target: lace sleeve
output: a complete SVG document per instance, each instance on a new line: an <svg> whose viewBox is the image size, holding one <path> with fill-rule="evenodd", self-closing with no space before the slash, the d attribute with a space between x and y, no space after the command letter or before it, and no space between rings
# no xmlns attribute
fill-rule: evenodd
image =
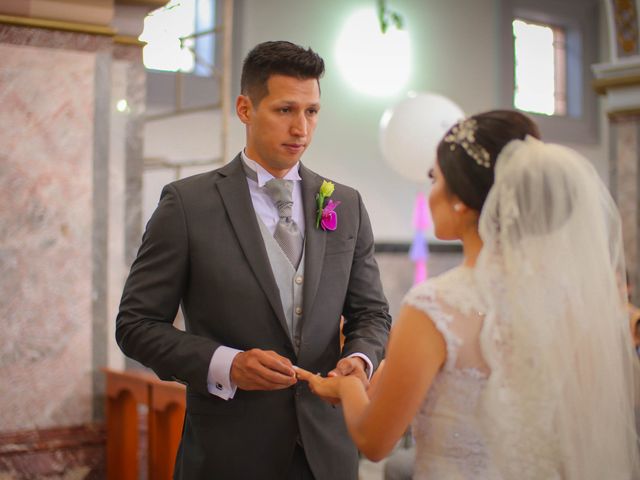
<svg viewBox="0 0 640 480"><path fill-rule="evenodd" d="M461 340L454 334L451 328L451 324L453 318L451 313L447 312L442 303L438 300L437 289L432 281L427 281L413 287L404 297L402 304L411 306L425 313L432 321L437 329L442 335L445 341L447 352L447 357L445 365L445 369L450 369L455 366L457 357L458 350L461 344Z"/></svg>

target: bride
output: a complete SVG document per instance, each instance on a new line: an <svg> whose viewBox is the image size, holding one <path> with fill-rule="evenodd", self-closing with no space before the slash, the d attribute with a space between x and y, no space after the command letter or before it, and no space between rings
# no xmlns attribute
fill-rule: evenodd
<svg viewBox="0 0 640 480"><path fill-rule="evenodd" d="M569 148L540 142L536 125L527 117L515 111L492 111L470 117L453 126L438 146L436 166L429 173L432 183L429 202L437 238L462 240L464 252L462 265L414 287L405 298L390 337L385 364L368 392L354 377L321 377L297 368L299 378L308 381L313 393L342 403L347 428L360 451L373 460L383 459L393 448L412 421L416 442L415 479L640 479L637 438L634 426L634 359L625 306L623 258L619 218L612 199L590 163Z"/></svg>

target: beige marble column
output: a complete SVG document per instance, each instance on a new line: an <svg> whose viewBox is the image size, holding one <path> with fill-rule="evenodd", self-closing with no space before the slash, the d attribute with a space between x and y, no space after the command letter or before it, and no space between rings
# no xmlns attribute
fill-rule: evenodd
<svg viewBox="0 0 640 480"><path fill-rule="evenodd" d="M5 432L85 424L101 419L104 411L104 384L100 367L123 365L123 359L113 340L113 324L124 277L140 236L140 198L142 167L141 121L145 100L145 74L142 62L142 45L137 40L145 13L167 1L153 0L3 0L0 4L0 200L0 318L4 335L0 347L0 432Z"/></svg>
<svg viewBox="0 0 640 480"><path fill-rule="evenodd" d="M606 99L604 103L609 124L609 175L611 192L618 205L622 218L624 243L626 262L632 288L632 299L635 304L640 304L640 220L640 38L638 30L638 22L639 2L631 0L606 0L609 32L610 61L592 66L595 77L594 89Z"/></svg>
<svg viewBox="0 0 640 480"><path fill-rule="evenodd" d="M626 265L632 287L633 302L636 304L640 303L639 279L640 241L640 184L639 166L640 152L640 102L637 113L619 113L611 112L609 116L610 122L610 187L620 211L622 222Z"/></svg>

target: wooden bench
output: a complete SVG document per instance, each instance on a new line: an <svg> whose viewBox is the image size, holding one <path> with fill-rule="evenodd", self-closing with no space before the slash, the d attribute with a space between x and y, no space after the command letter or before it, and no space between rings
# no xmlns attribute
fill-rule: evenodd
<svg viewBox="0 0 640 480"><path fill-rule="evenodd" d="M106 386L107 480L138 480L140 468L138 460L140 440L138 430L138 417L139 407L144 406L147 410L147 441L148 479L153 480L168 480L172 478L175 459L181 435L185 408L185 387L179 383L161 381L152 373L141 371L116 371L105 368Z"/></svg>

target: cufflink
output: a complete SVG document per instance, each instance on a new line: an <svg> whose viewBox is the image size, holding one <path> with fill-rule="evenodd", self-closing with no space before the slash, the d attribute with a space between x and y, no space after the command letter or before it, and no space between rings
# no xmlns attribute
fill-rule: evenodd
<svg viewBox="0 0 640 480"><path fill-rule="evenodd" d="M223 390L223 385L219 383L216 383L215 385L218 390Z"/></svg>

